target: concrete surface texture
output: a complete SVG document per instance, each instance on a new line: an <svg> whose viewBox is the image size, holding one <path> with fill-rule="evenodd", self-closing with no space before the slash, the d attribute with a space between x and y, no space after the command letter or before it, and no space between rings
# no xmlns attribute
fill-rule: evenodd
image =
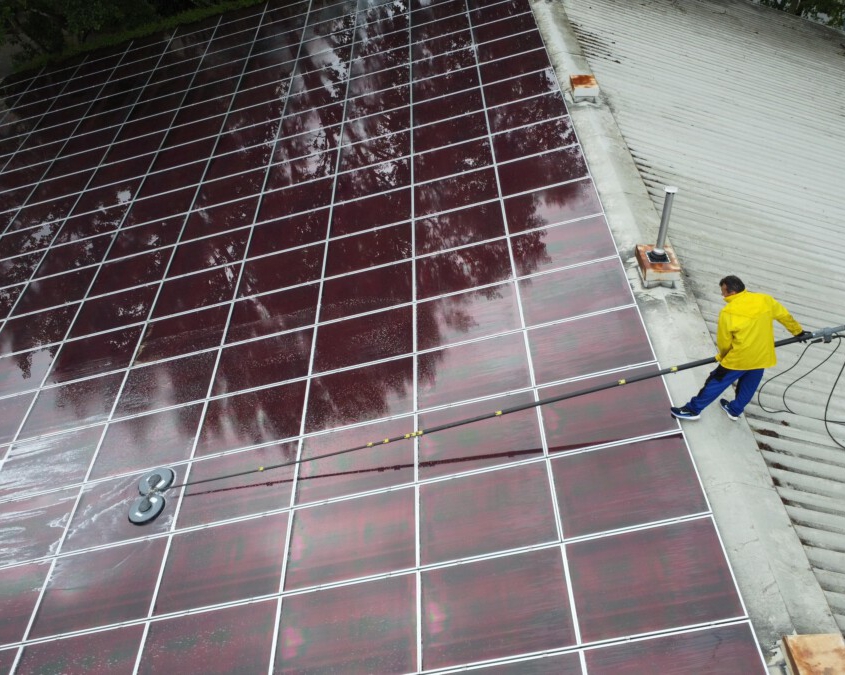
<svg viewBox="0 0 845 675"><path fill-rule="evenodd" d="M539 0L532 5L563 89L572 74L595 74L602 92L596 100L570 104L572 117L637 296L654 348L663 367L713 355L715 322L722 304L717 282L724 274L739 273L752 289L769 292L782 300L808 329L841 324L834 313L845 305L845 276L838 272L843 245L842 226L835 221L845 212L845 191L835 188L845 171L845 135L842 123L844 46L836 55L836 32L741 1L700 2L660 0L644 3L599 0L588 3ZM778 662L777 641L787 634L836 632L844 627L829 588L819 585L819 571L795 524L794 501L785 506L782 481L775 482L754 434L767 427L812 432L812 443L833 452L818 422L790 414L787 426L755 405L739 423L729 421L716 406L684 427L761 646ZM641 289L633 247L655 241L665 185L679 185L669 235L686 274L678 288ZM840 361L833 358L829 368L796 385L799 409L819 415ZM675 403L681 404L700 387L707 370L686 371L667 379ZM801 351L790 347L779 354L783 371ZM845 455L826 459L845 467ZM781 438L764 433L771 447ZM829 547L828 556L845 556Z"/></svg>

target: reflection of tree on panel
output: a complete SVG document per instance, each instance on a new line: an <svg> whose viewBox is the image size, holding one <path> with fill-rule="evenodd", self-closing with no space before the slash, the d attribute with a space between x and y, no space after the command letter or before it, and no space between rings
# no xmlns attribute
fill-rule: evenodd
<svg viewBox="0 0 845 675"><path fill-rule="evenodd" d="M411 393L413 370L410 357L317 378L312 381L308 405L306 428L308 432L411 411Z"/></svg>
<svg viewBox="0 0 845 675"><path fill-rule="evenodd" d="M342 151L341 171L362 167L392 160L407 154L409 149L409 132L390 133L391 129L409 126L408 112L404 112L398 125L385 118L389 116L394 118L399 116L394 112L359 118L344 125L344 147Z"/></svg>
<svg viewBox="0 0 845 675"><path fill-rule="evenodd" d="M60 345L56 344L50 344L62 339L76 310L77 304L52 310L42 311L27 317L8 322L0 334L0 346L4 352L9 353L27 350L44 345L49 345L48 350L51 358L54 357ZM29 378L32 352L18 353L14 357L24 377Z"/></svg>
<svg viewBox="0 0 845 675"><path fill-rule="evenodd" d="M305 388L304 381L238 394L210 401L197 447L198 456L295 436L299 433Z"/></svg>
<svg viewBox="0 0 845 675"><path fill-rule="evenodd" d="M412 385L410 359L398 359L376 367L358 369L321 378L313 383L309 412L310 423L320 428L384 416L396 411L396 402L401 400L403 409L410 405ZM298 433L304 387L291 385L263 390L212 401L202 434L208 452L266 441ZM429 284L447 291L469 289L513 277L506 242L501 240L432 257L435 263L417 263L420 272ZM299 105L307 104L308 93L316 88L333 96L342 89L348 75L347 67L331 61L333 52L321 56L316 53L327 48L321 39L312 41L313 53L306 53L300 70L311 71L302 76ZM437 333L441 327L467 332L476 324L467 294L449 296L440 303L420 303L418 321ZM327 119L321 119L320 110L303 111L302 116L285 119L300 126L286 129L285 133L306 131L316 135L303 136L302 154L333 147L324 135ZM524 273L529 274L548 259L541 231L535 230L515 243L520 260L526 260ZM344 130L348 142L369 139L397 129L393 120L375 115L357 121ZM367 177L373 183L356 186L364 194L377 192L399 180L404 184L404 166L386 164L368 171ZM440 250L470 243L456 215L453 228L445 227L437 233ZM366 148L370 153L367 162L377 161L382 151L387 159L398 150L390 145L402 137L388 136ZM520 211L508 215L520 220L526 230L534 217L538 226L542 221L527 200ZM360 35L355 44L356 63L362 64L370 46ZM495 286L477 290L477 295L494 301L502 299L501 290ZM473 203L472 185L456 186L456 190L465 193L457 198L462 203ZM374 288L358 290L367 298L390 295L390 290ZM396 58L396 64L407 63L407 49L385 53L384 58ZM470 179L478 178L487 188L486 176L475 174ZM350 16L338 19L347 30ZM431 198L433 208L439 201L435 194ZM378 284L378 278L374 276L371 283ZM395 305L395 298L386 301ZM432 369L430 377L437 377Z"/></svg>

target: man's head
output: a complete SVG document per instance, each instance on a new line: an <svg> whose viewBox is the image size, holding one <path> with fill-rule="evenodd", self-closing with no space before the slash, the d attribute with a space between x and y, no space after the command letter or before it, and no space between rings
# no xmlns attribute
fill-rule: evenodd
<svg viewBox="0 0 845 675"><path fill-rule="evenodd" d="M745 290L745 284L736 276L730 275L721 279L719 283L723 297L725 298Z"/></svg>

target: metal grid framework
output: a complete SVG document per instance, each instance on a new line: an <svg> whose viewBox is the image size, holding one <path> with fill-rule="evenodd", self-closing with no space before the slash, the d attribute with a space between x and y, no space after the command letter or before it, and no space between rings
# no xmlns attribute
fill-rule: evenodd
<svg viewBox="0 0 845 675"><path fill-rule="evenodd" d="M174 490L162 516L146 527L131 526L126 517L141 473L166 464L187 482L315 455L548 396L657 365L527 1L303 2L260 5L7 84L0 133L2 177L0 391L0 670L158 672L178 655L203 672L414 672L480 668L500 672L611 673L661 671L661 662L697 673L722 663L744 672L766 672L687 448L659 379L341 457Z"/></svg>

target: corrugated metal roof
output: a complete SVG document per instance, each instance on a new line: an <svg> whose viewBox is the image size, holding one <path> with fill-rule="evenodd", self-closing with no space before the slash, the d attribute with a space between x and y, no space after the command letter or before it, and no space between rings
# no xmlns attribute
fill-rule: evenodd
<svg viewBox="0 0 845 675"><path fill-rule="evenodd" d="M751 289L774 294L808 330L845 323L845 38L837 31L740 0L656 0L632 3L627 0L563 0L564 7L658 210L663 202L663 185L678 185L669 234L711 333L723 302L716 282L727 273L739 274ZM747 410L747 418L841 630L845 624L845 452L830 440L821 419L832 385L845 357L841 353L787 390L786 402L798 414L770 413L765 409L782 408L781 395L797 373L806 372L830 351L812 348L797 369L765 386L761 409L756 400ZM841 382L828 413L832 419L845 420L845 382ZM780 354L781 364L766 376L783 371L794 362L794 352ZM833 425L833 433L845 443L845 427Z"/></svg>

